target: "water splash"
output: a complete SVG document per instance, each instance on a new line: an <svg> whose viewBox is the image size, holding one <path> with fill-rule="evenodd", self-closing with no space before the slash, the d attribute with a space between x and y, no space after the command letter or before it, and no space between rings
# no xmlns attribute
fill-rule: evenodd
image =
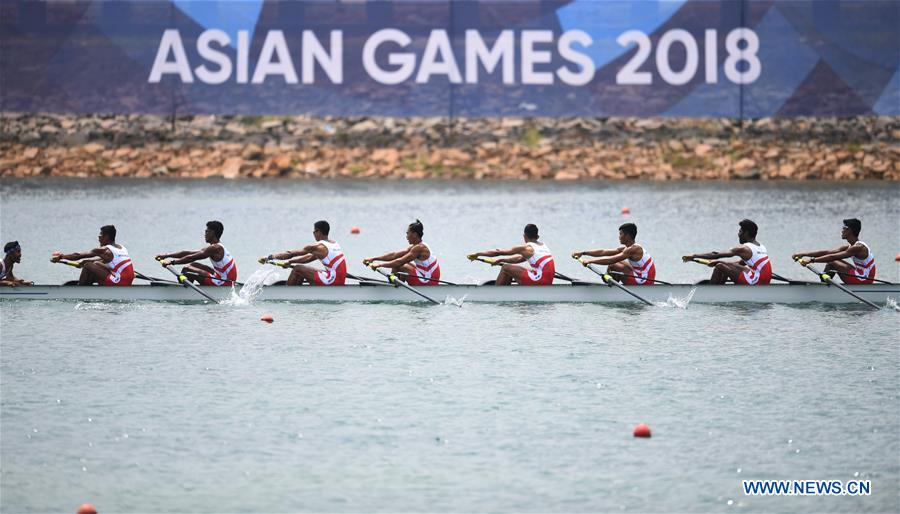
<svg viewBox="0 0 900 514"><path fill-rule="evenodd" d="M886 300L885 307L888 309L892 309L892 310L900 312L900 306L898 306L898 302L893 298L889 296Z"/></svg>
<svg viewBox="0 0 900 514"><path fill-rule="evenodd" d="M256 270L244 283L239 291L233 285L229 298L221 302L223 305L236 306L250 305L262 292L268 281L277 271L270 267L264 267Z"/></svg>
<svg viewBox="0 0 900 514"><path fill-rule="evenodd" d="M461 299L457 299L451 296L447 295L442 305L452 305L461 308L467 295L464 295Z"/></svg>
<svg viewBox="0 0 900 514"><path fill-rule="evenodd" d="M692 287L688 295L684 298L675 298L670 294L666 302L656 302L656 305L662 307L668 307L675 308L686 309L691 301L696 291L697 287Z"/></svg>

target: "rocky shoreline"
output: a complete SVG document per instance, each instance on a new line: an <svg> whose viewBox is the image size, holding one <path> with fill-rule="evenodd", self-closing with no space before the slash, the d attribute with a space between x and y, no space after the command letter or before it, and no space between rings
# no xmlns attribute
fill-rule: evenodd
<svg viewBox="0 0 900 514"><path fill-rule="evenodd" d="M326 178L571 180L588 179L711 180L900 180L900 117L762 119L742 122L724 119L536 118L466 119L430 118L341 118L298 116L234 117L230 116L72 115L30 115L0 114L0 176L223 178Z"/></svg>

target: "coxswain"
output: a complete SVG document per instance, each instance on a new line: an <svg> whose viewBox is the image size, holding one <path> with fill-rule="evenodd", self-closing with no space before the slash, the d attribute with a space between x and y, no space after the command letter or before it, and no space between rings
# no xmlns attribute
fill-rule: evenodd
<svg viewBox="0 0 900 514"><path fill-rule="evenodd" d="M527 224L524 229L523 237L525 244L507 249L498 249L479 252L468 255L469 260L474 260L480 257L487 257L490 264L502 266L495 283L497 285L508 285L515 281L521 285L552 285L555 273L555 266L551 251L545 244L539 241L539 234L538 227L533 224ZM527 262L525 267L515 264Z"/></svg>
<svg viewBox="0 0 900 514"><path fill-rule="evenodd" d="M766 285L770 283L772 276L772 268L766 248L756 241L758 227L756 223L748 219L743 219L739 224L738 238L740 245L725 251L715 251L706 253L685 255L682 258L685 263L697 259L713 259L707 264L714 268L710 280L711 284L724 284L729 280L736 284L743 285ZM740 262L728 262L717 260L730 257L740 257Z"/></svg>
<svg viewBox="0 0 900 514"><path fill-rule="evenodd" d="M98 237L99 247L86 252L65 254L55 251L50 259L53 263L61 260L78 261L78 267L82 270L77 285L90 285L94 283L106 286L130 286L135 278L134 268L127 249L116 242L117 231L113 225L106 225L101 227Z"/></svg>
<svg viewBox="0 0 900 514"><path fill-rule="evenodd" d="M288 259L281 265L292 268L286 285L300 285L304 282L315 285L328 286L345 284L347 269L345 257L340 245L336 242L329 239L330 226L327 221L321 220L314 223L313 228L313 235L315 242L297 250L290 250L270 255L259 259L260 263ZM324 271L307 264L318 259L324 267Z"/></svg>
<svg viewBox="0 0 900 514"><path fill-rule="evenodd" d="M420 286L438 285L440 277L440 268L437 258L431 250L428 244L423 241L424 228L422 223L418 219L409 225L405 235L409 246L399 251L387 253L381 256L364 259L363 265L390 269L393 274L400 272L399 278L411 285Z"/></svg>
<svg viewBox="0 0 900 514"><path fill-rule="evenodd" d="M0 286L16 287L22 285L33 285L33 282L27 281L16 277L13 273L13 268L15 264L21 262L21 247L17 240L4 244L4 256L0 263Z"/></svg>
<svg viewBox="0 0 900 514"><path fill-rule="evenodd" d="M876 273L874 254L867 244L858 239L861 229L861 221L855 218L843 219L841 238L848 242L835 249L829 250L809 251L796 253L792 256L795 260L802 259L801 264L806 265L812 263L827 263L823 271L832 276L836 273L845 284L873 284ZM849 257L850 262L846 261Z"/></svg>
<svg viewBox="0 0 900 514"><path fill-rule="evenodd" d="M643 247L635 242L638 227L633 223L625 223L619 227L619 238L620 246L610 249L587 250L573 253L573 258L581 260L582 256L600 257L596 259L582 259L583 264L607 265L607 273L611 274L614 278L626 285L653 285L656 274L655 265L651 256Z"/></svg>
<svg viewBox="0 0 900 514"><path fill-rule="evenodd" d="M204 235L207 246L199 250L185 250L177 252L158 254L155 259L161 262L163 266L189 264L182 269L181 273L189 279L202 285L213 286L229 286L234 284L237 279L238 274L235 261L220 240L224 231L224 225L219 221L208 221ZM210 260L212 267L195 262L206 258Z"/></svg>

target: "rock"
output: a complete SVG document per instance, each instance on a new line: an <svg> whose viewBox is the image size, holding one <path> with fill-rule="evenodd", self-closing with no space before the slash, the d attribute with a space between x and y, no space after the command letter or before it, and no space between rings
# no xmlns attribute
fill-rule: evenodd
<svg viewBox="0 0 900 514"><path fill-rule="evenodd" d="M82 149L83 151L90 154L95 154L105 150L105 146L101 144L97 143L91 143L83 146Z"/></svg>
<svg viewBox="0 0 900 514"><path fill-rule="evenodd" d="M679 141L675 139L670 139L667 144L668 148L674 151L679 152L683 151L685 148L683 144Z"/></svg>
<svg viewBox="0 0 900 514"><path fill-rule="evenodd" d="M239 177L243 161L242 157L229 157L224 162L221 169L222 176L227 179L235 179Z"/></svg>
<svg viewBox="0 0 900 514"><path fill-rule="evenodd" d="M395 167L399 159L399 152L393 148L375 149L369 158L374 162L379 163L383 163L390 167Z"/></svg>
<svg viewBox="0 0 900 514"><path fill-rule="evenodd" d="M248 160L258 160L262 157L263 153L262 149L259 145L255 144L250 144L244 147L242 154L243 159Z"/></svg>
<svg viewBox="0 0 900 514"><path fill-rule="evenodd" d="M577 180L577 179L581 178L580 174L574 171L568 171L564 170L562 171L558 171L554 176L554 180L561 181Z"/></svg>
<svg viewBox="0 0 900 514"><path fill-rule="evenodd" d="M169 160L166 164L166 168L171 171L176 171L190 167L191 161L186 157L177 157Z"/></svg>
<svg viewBox="0 0 900 514"><path fill-rule="evenodd" d="M277 170L281 172L287 171L293 167L292 160L291 156L287 154L283 154L276 157L272 160L272 167Z"/></svg>
<svg viewBox="0 0 900 514"><path fill-rule="evenodd" d="M31 159L36 158L39 152L39 149L34 147L29 147L23 152L22 157L26 159Z"/></svg>
<svg viewBox="0 0 900 514"><path fill-rule="evenodd" d="M704 157L710 154L712 150L711 146L707 144L698 144L694 149L694 154L699 157Z"/></svg>
<svg viewBox="0 0 900 514"><path fill-rule="evenodd" d="M378 129L378 125L374 122L370 120L364 120L350 127L349 131L352 133L356 133L372 131Z"/></svg>

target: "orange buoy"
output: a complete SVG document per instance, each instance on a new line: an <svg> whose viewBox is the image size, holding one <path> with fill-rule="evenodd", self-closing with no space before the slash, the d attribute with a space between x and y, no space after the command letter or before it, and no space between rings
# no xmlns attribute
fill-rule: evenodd
<svg viewBox="0 0 900 514"><path fill-rule="evenodd" d="M630 214L631 212L630 208L626 207L623 207L621 210L621 214L624 215Z"/></svg>
<svg viewBox="0 0 900 514"><path fill-rule="evenodd" d="M895 258L895 262L896 261L900 262L900 254L899 252Z"/></svg>
<svg viewBox="0 0 900 514"><path fill-rule="evenodd" d="M273 316L270 314L263 314L260 319L260 320L268 323L272 323L274 320Z"/></svg>
<svg viewBox="0 0 900 514"><path fill-rule="evenodd" d="M84 503L77 509L77 514L97 514L96 508L92 504L88 503Z"/></svg>
<svg viewBox="0 0 900 514"><path fill-rule="evenodd" d="M641 423L635 427L633 433L634 437L649 438L651 437L651 431L649 427L645 424Z"/></svg>
<svg viewBox="0 0 900 514"><path fill-rule="evenodd" d="M360 232L360 228L356 226L352 226L350 230L351 234L359 234Z"/></svg>

